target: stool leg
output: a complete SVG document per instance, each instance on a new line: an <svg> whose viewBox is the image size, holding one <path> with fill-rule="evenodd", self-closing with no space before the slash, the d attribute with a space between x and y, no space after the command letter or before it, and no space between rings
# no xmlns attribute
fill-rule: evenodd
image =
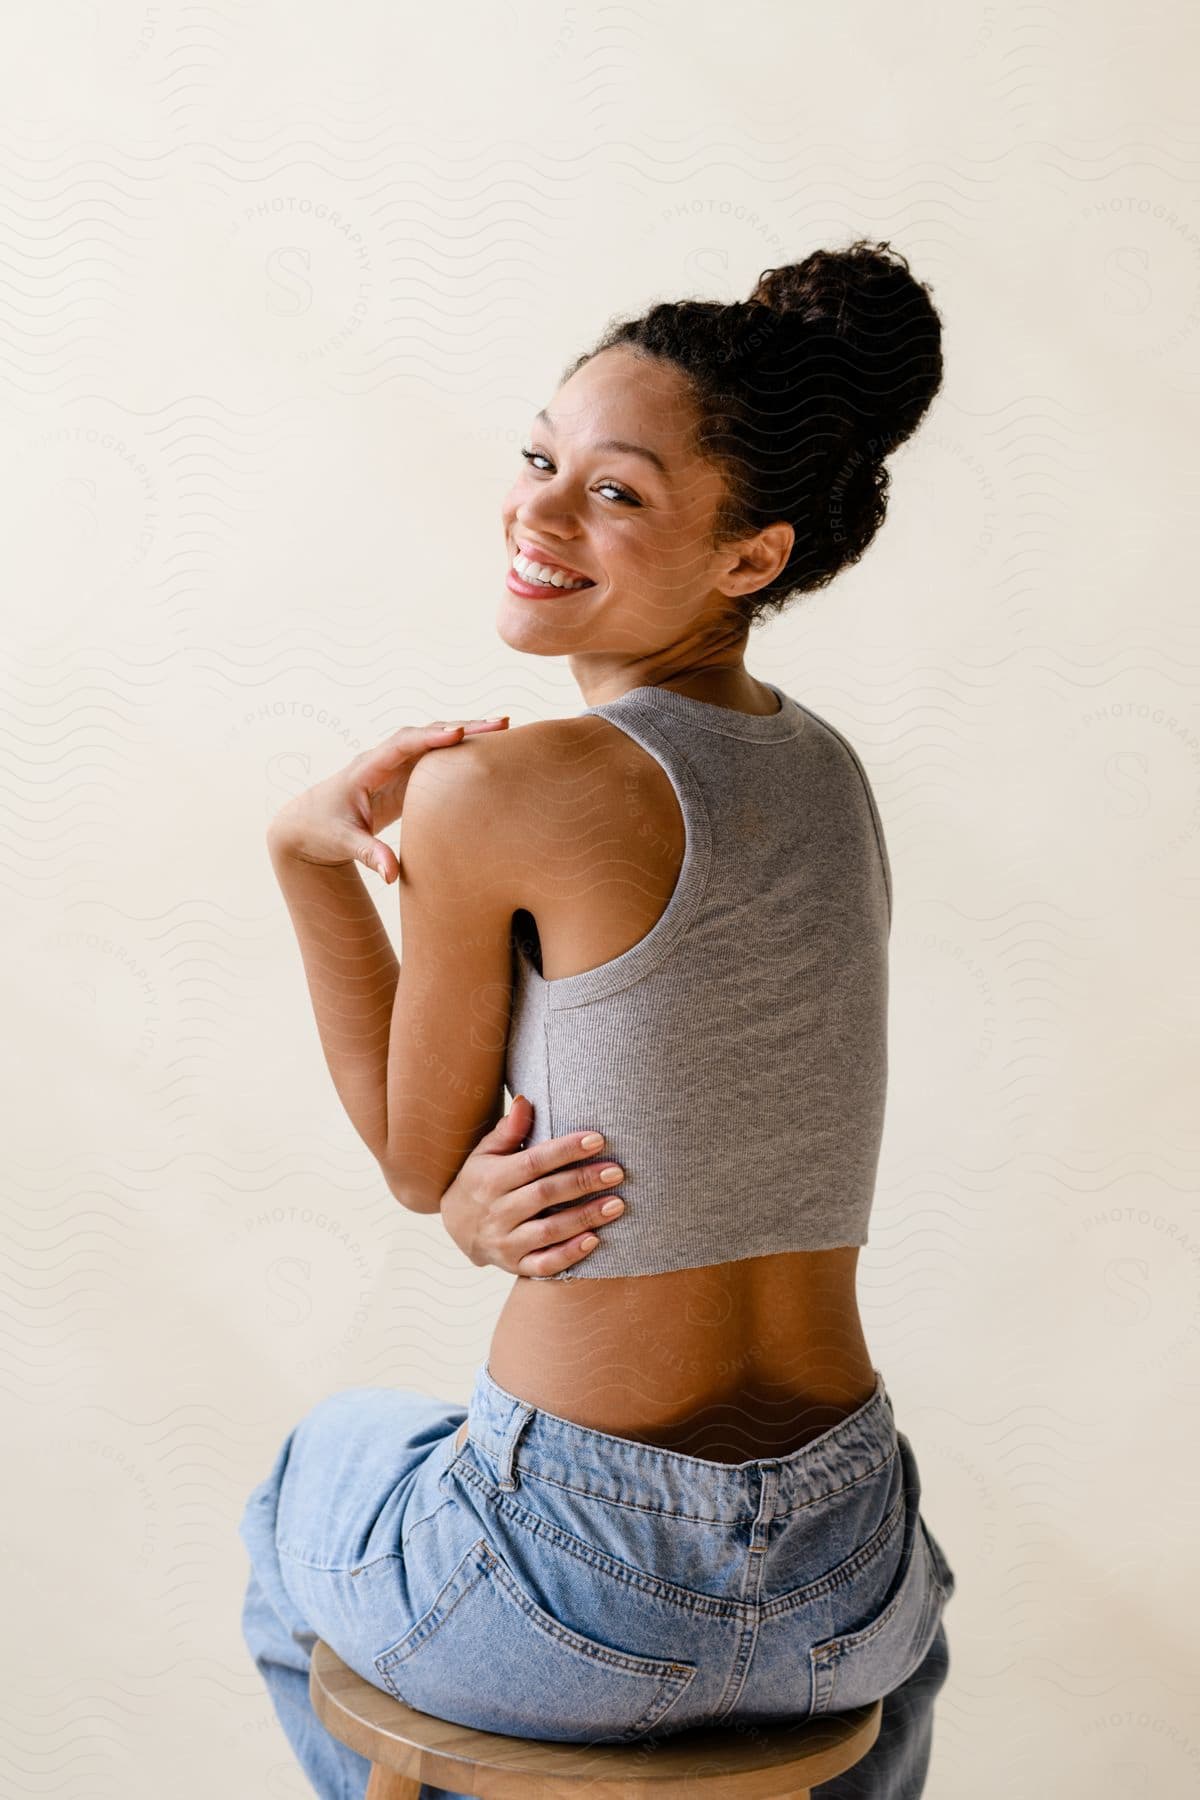
<svg viewBox="0 0 1200 1800"><path fill-rule="evenodd" d="M373 1765L366 1794L365 1800L420 1800L421 1781L400 1775L378 1765Z"/></svg>

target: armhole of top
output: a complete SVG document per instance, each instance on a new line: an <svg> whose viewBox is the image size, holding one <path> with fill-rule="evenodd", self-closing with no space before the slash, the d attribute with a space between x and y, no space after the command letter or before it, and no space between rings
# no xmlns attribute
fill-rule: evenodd
<svg viewBox="0 0 1200 1800"><path fill-rule="evenodd" d="M697 912L706 888L711 864L712 830L703 789L685 753L658 730L654 721L624 708L617 717L599 707L588 710L602 717L646 752L662 769L674 789L683 822L685 837L684 853L675 886L660 917L639 940L619 954L586 971L547 980L533 973L551 1012L608 997L648 975L666 959L685 934Z"/></svg>

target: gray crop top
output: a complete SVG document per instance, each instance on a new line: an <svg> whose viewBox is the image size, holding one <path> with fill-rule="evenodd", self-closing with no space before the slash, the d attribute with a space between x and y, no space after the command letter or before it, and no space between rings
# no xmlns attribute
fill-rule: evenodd
<svg viewBox="0 0 1200 1800"><path fill-rule="evenodd" d="M835 728L767 682L782 704L774 715L748 715L651 685L584 710L609 719L663 764L679 799L687 837L682 866L666 908L647 936L599 967L559 979L545 980L522 945L514 944L514 991L505 1075L508 1094L525 1093L535 1106L530 1143L588 1128L605 1132L604 1158L622 1165L625 1212L601 1231L599 1246L556 1280L646 1275L778 1253L866 1243L885 1112L891 868L876 804L857 752Z"/></svg>

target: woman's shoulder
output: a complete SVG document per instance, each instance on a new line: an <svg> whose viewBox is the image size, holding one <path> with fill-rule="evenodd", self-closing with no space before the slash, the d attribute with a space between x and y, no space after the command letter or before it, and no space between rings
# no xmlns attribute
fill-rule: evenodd
<svg viewBox="0 0 1200 1800"><path fill-rule="evenodd" d="M588 712L509 725L503 732L481 734L471 740L472 751L502 775L507 777L516 799L537 797L544 789L560 789L564 781L588 778L598 782L623 752L640 748L604 717Z"/></svg>
<svg viewBox="0 0 1200 1800"><path fill-rule="evenodd" d="M602 716L584 713L532 722L475 738L470 748L496 772L492 790L501 813L501 833L510 848L513 869L528 894L561 895L632 883L640 892L653 894L662 880L674 881L683 855L684 833L679 804L667 771L648 750Z"/></svg>

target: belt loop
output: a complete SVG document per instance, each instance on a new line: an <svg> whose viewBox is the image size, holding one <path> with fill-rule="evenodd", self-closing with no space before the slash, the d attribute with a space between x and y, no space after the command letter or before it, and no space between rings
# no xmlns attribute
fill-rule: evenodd
<svg viewBox="0 0 1200 1800"><path fill-rule="evenodd" d="M502 1435L497 1459L499 1472L498 1485L503 1491L514 1492L520 1483L516 1465L516 1451L519 1438L537 1409L525 1402L517 1402Z"/></svg>
<svg viewBox="0 0 1200 1800"><path fill-rule="evenodd" d="M774 1516L780 1481L779 1459L761 1459L759 1465L761 1480L760 1496L758 1512L752 1524L749 1550L751 1554L765 1555L770 1526Z"/></svg>

